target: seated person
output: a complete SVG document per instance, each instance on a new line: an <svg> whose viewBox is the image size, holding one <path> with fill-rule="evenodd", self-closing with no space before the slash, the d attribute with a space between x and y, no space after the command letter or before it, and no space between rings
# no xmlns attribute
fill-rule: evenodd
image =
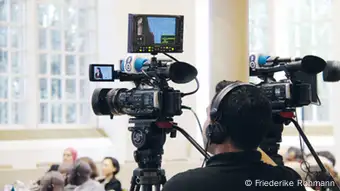
<svg viewBox="0 0 340 191"><path fill-rule="evenodd" d="M65 180L65 184L64 191L72 191L77 187L74 185L69 184L69 182L67 182L67 178L70 174L73 167L73 164L66 163L62 163L59 168L58 171L59 169L59 171L63 176Z"/></svg>
<svg viewBox="0 0 340 191"><path fill-rule="evenodd" d="M98 182L94 180L90 177L92 172L90 165L86 162L81 160L77 160L74 165L67 179L69 184L77 186L74 191L105 191L104 186L102 185Z"/></svg>
<svg viewBox="0 0 340 191"><path fill-rule="evenodd" d="M285 161L294 161L301 162L303 158L303 154L300 148L294 147L290 147L287 152L285 157Z"/></svg>
<svg viewBox="0 0 340 191"><path fill-rule="evenodd" d="M70 147L68 148L66 148L63 153L63 161L61 162L66 163L74 164L72 163L77 159L77 155L78 155L76 150L74 148Z"/></svg>
<svg viewBox="0 0 340 191"><path fill-rule="evenodd" d="M332 166L334 167L336 163L336 161L335 157L331 152L327 151L320 151L315 153L320 157L323 157L330 161ZM310 154L309 154L305 157L307 158L314 157Z"/></svg>
<svg viewBox="0 0 340 191"><path fill-rule="evenodd" d="M334 179L337 184L340 185L340 180L339 176L337 172L334 168L333 164L335 164L335 158L334 161L329 160L329 158L319 155L318 156L320 160L323 164L327 170ZM309 166L316 171L321 171L316 161L312 155L310 154L306 156L306 161ZM305 170L307 171L307 169L305 166ZM319 154L319 152L316 153Z"/></svg>
<svg viewBox="0 0 340 191"><path fill-rule="evenodd" d="M62 174L57 171L53 171L46 173L42 178L40 182L40 191L64 191L64 179L62 175Z"/></svg>
<svg viewBox="0 0 340 191"><path fill-rule="evenodd" d="M99 175L96 164L94 162L90 157L82 157L78 159L82 161L83 161L89 164L91 168L91 176L90 174L91 179L94 179L95 180Z"/></svg>
<svg viewBox="0 0 340 191"><path fill-rule="evenodd" d="M103 184L104 184L105 188L106 191L122 191L121 185L120 181L116 179L116 175L119 173L120 167L119 163L115 158L109 157L105 157L102 163L102 174L106 177L98 181Z"/></svg>
<svg viewBox="0 0 340 191"><path fill-rule="evenodd" d="M239 82L233 82L221 81L216 88L216 94L207 110L207 120L204 127L206 148L213 156L206 163L206 167L190 170L176 175L169 180L163 187L163 191L197 191L248 190L279 190L302 191L306 189L301 185L295 183L302 179L295 171L290 168L282 166L272 166L261 161L261 154L257 149L265 136L269 128L272 127L272 112L271 103L261 89L249 84L243 84ZM281 182L281 186L268 186L267 183L271 181ZM282 184L284 181L293 183L293 185Z"/></svg>

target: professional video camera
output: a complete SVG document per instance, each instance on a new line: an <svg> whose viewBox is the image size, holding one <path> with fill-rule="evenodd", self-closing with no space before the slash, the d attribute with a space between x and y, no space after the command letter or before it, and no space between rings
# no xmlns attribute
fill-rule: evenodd
<svg viewBox="0 0 340 191"><path fill-rule="evenodd" d="M199 151L207 157L207 154L200 145L172 120L174 116L178 116L182 114L182 109L189 108L182 105L182 97L193 94L198 90L199 85L196 78L197 74L196 68L184 62L179 61L166 53L179 53L183 52L183 33L184 17L179 15L137 15L129 14L128 43L128 53L148 53L152 54L151 59L147 59L134 55L127 56L126 59L120 61L120 70L115 70L113 65L107 65L91 64L89 70L90 81L113 81L117 79L121 81L130 81L135 83L136 87L129 90L125 88L112 89L108 88L97 89L93 92L92 99L92 106L93 110L96 115L110 115L111 119L115 115L129 115L134 118L129 119L129 123L134 125L128 128L132 133L131 137L133 145L138 149L134 152L135 161L138 163L138 168L134 170L131 182L131 190L138 190L142 187L146 191L151 190L155 186L156 190L160 190L160 186L164 184L166 180L164 170L160 169L164 143L166 139L166 134L170 133L170 137L176 137L176 131L180 131ZM189 93L183 93L167 85L169 80L179 84L187 83L195 79L197 86L197 90ZM165 60L159 60L155 57L158 53L162 53L171 58L174 62L170 64Z"/></svg>
<svg viewBox="0 0 340 191"><path fill-rule="evenodd" d="M306 106L312 103L316 103L320 102L317 95L316 84L316 75L324 70L327 64L324 60L316 56L309 55L302 58L283 58L252 54L249 56L250 76L255 76L263 80L256 85L263 90L272 103L273 113L273 124L264 140L260 146L278 165L283 165L283 161L281 156L278 153L282 139L283 126L292 122L297 129L300 135L316 161L324 176L324 179L335 182L333 187L335 190L339 190L339 188L332 177L327 171L311 145L299 124L295 119L296 108ZM274 73L283 71L285 73L286 79L278 81L274 78ZM331 67L336 71L335 67ZM309 82L315 83L313 84L307 82Z"/></svg>
<svg viewBox="0 0 340 191"><path fill-rule="evenodd" d="M256 76L264 81L257 85L262 89L263 89L267 96L272 101L272 105L274 112L291 111L295 111L295 108L309 105L313 102L318 102L316 89L312 89L312 84L300 80L300 75L304 75L303 72L313 78L317 73L322 72L326 65L326 62L322 59L316 56L309 55L302 58L286 58L272 57L260 55L258 56L253 54L249 56L250 66L250 76ZM277 82L274 77L274 73L281 71L285 72L287 78Z"/></svg>

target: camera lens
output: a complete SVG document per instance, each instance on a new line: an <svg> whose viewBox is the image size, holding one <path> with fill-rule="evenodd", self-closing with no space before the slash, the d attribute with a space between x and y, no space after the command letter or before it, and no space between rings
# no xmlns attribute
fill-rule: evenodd
<svg viewBox="0 0 340 191"><path fill-rule="evenodd" d="M92 95L92 108L96 116L97 115L111 115L109 114L117 115L121 115L126 114L121 111L120 99L117 99L122 92L126 92L128 90L124 88L113 89L107 88L103 88L101 89L95 89Z"/></svg>
<svg viewBox="0 0 340 191"><path fill-rule="evenodd" d="M102 88L104 89L95 89L92 95L92 101L91 99L92 108L96 116L97 115L109 115L111 114L109 105L106 100L107 94L111 89L107 88Z"/></svg>

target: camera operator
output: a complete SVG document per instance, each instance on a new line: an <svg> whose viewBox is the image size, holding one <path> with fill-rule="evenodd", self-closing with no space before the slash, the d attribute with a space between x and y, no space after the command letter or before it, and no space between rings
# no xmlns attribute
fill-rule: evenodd
<svg viewBox="0 0 340 191"><path fill-rule="evenodd" d="M215 108L216 99L228 89L227 93L221 99L217 106L218 116L212 115L212 110L210 106L207 110L208 116L207 120L204 126L205 138L208 152L214 155L206 163L206 167L190 170L176 175L169 180L164 186L163 191L184 191L193 190L198 191L215 190L213 191L230 189L234 190L305 190L304 186L296 184L302 178L293 170L283 166L273 166L266 164L261 161L261 154L257 149L272 123L272 114L271 103L258 87L247 84L243 84L239 82L221 81L216 87L216 94L212 102L211 107ZM294 184L281 184L286 181ZM275 185L267 183L275 181Z"/></svg>

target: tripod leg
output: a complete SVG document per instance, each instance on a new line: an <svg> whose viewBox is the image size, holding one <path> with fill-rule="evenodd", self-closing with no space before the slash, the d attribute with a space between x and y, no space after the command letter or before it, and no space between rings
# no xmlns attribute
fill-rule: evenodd
<svg viewBox="0 0 340 191"><path fill-rule="evenodd" d="M142 191L152 191L153 185L142 185Z"/></svg>
<svg viewBox="0 0 340 191"><path fill-rule="evenodd" d="M135 191L136 183L136 177L134 176L132 176L131 181L130 191ZM138 190L137 189L137 191L138 191Z"/></svg>
<svg viewBox="0 0 340 191"><path fill-rule="evenodd" d="M161 186L162 185L156 185L155 187L155 191L161 191L161 188L160 190Z"/></svg>
<svg viewBox="0 0 340 191"><path fill-rule="evenodd" d="M140 187L142 187L140 185L136 185L135 190L133 191L140 191Z"/></svg>

